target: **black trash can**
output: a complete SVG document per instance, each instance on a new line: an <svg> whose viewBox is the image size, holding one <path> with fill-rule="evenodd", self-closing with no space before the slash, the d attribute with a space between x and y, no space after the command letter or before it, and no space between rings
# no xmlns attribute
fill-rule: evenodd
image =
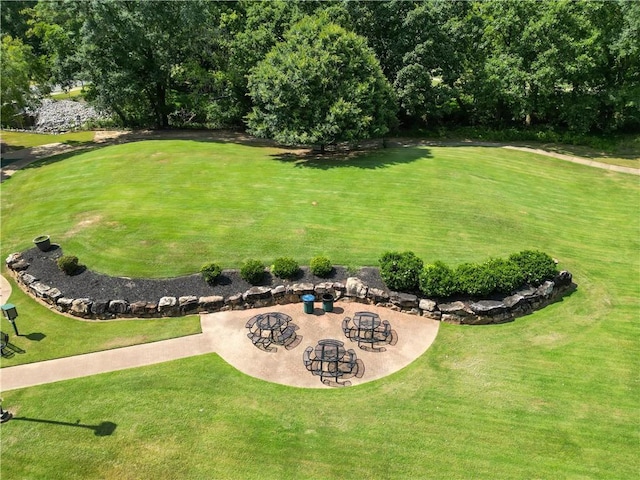
<svg viewBox="0 0 640 480"><path fill-rule="evenodd" d="M314 306L315 296L311 294L307 294L302 296L302 299L304 303L304 313L309 314L313 314L314 310Z"/></svg>
<svg viewBox="0 0 640 480"><path fill-rule="evenodd" d="M326 312L332 312L333 310L334 296L329 293L325 293L322 295L323 309Z"/></svg>

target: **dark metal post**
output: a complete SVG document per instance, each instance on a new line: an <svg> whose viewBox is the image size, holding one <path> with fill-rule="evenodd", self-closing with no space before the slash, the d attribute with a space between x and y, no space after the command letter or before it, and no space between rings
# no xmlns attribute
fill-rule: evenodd
<svg viewBox="0 0 640 480"><path fill-rule="evenodd" d="M15 305L8 303L1 307L2 312L5 317L12 325L15 332L16 336L20 336L15 320L18 315Z"/></svg>

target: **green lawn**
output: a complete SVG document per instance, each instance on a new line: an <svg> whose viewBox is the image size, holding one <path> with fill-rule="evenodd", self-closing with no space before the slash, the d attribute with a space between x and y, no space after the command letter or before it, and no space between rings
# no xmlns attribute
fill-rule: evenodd
<svg viewBox="0 0 640 480"><path fill-rule="evenodd" d="M2 185L2 254L31 247L31 238L45 232L92 269L119 275L160 277L194 272L207 260L234 267L249 256L269 262L279 255L291 255L305 265L313 254L326 253L336 264L373 265L385 249L412 250L428 262L439 259L453 265L534 247L550 254L573 273L579 289L563 301L509 324L483 327L442 326L434 345L408 368L378 381L342 390L294 389L247 377L212 355L3 393L4 404L17 418L2 426L1 478L57 479L210 478L266 479L329 478L636 478L639 469L640 417L638 318L640 291L640 185L636 176L618 174L522 152L480 147L388 149L345 162L333 157L302 163L279 159L277 149L186 141L152 141L107 147L21 171ZM101 436L108 429L88 429L106 422L116 425L111 435Z"/></svg>
<svg viewBox="0 0 640 480"><path fill-rule="evenodd" d="M45 360L79 354L150 342L192 334L201 333L199 316L195 315L177 318L120 320L111 322L97 321L85 321L57 314L39 303L34 301L24 293L11 281L13 287L9 301L16 305L19 315L16 321L21 336L15 336L13 328L3 316L0 322L1 330L10 334L10 342L16 352L10 358L2 358L0 363L2 367Z"/></svg>
<svg viewBox="0 0 640 480"><path fill-rule="evenodd" d="M76 99L80 97L84 97L85 93L83 87L75 87L66 91L62 91L54 93L50 95L52 99L57 100L67 100Z"/></svg>
<svg viewBox="0 0 640 480"><path fill-rule="evenodd" d="M68 144L91 143L94 137L94 131L81 131L62 134L48 134L20 132L2 130L0 134L0 138L3 143L7 144L10 150L16 150L54 143L66 143Z"/></svg>

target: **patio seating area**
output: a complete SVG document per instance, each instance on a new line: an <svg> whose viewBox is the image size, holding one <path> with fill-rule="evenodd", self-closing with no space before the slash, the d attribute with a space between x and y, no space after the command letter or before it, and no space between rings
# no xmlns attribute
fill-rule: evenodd
<svg viewBox="0 0 640 480"><path fill-rule="evenodd" d="M274 345L284 346L287 350L291 350L300 344L302 337L295 332L300 328L293 323L290 316L279 312L269 312L253 316L245 325L249 330L247 336L255 346L264 351L269 352L276 352L278 348Z"/></svg>
<svg viewBox="0 0 640 480"><path fill-rule="evenodd" d="M343 332L347 338L357 343L359 348L363 350L377 352L385 352L387 348L381 345L396 345L398 340L398 336L396 331L391 329L391 324L386 320L382 320L377 313L360 311L354 314L353 319L349 317L345 317L342 324L342 328Z"/></svg>
<svg viewBox="0 0 640 480"><path fill-rule="evenodd" d="M305 349L303 356L304 367L314 375L319 376L321 381L326 385L333 386L350 386L351 382L345 379L354 377L361 378L364 374L365 369L363 361L357 358L355 351L351 349L345 350L343 342L332 339L323 339L318 342L315 348L310 346Z"/></svg>
<svg viewBox="0 0 640 480"><path fill-rule="evenodd" d="M355 351L345 346L344 341L329 337L318 339L316 344L307 346L303 353L303 364L306 370L315 376L319 377L322 384L333 387L340 387L353 385L351 379L362 379L365 372L365 362L357 356ZM347 338L356 343L362 351L380 353L388 349L384 346L397 345L398 335L388 320L382 320L377 312L369 311L355 311L352 317L344 317L341 324L333 311L316 314L314 309L310 309L305 306L303 312L299 312L297 318L317 318L318 323L330 318L334 332L342 331ZM299 333L301 329L293 320L291 315L281 312L272 311L252 316L244 325L249 331L246 335L254 346L263 352L276 353L279 346L284 346L286 350L292 350L300 344L303 338ZM345 311L341 307L337 307L337 314Z"/></svg>
<svg viewBox="0 0 640 480"><path fill-rule="evenodd" d="M288 386L307 388L331 388L348 386L355 387L361 384L382 378L407 366L426 351L436 338L440 322L428 318L355 302L336 302L331 313L316 307L308 314L302 304L288 304L248 310L232 310L201 315L202 329L206 342L211 342L211 349L230 364L247 375ZM364 348L355 349L356 338L346 338L342 326L346 316L350 319L348 325L357 332L357 328L351 319L363 317L363 310L369 313L381 323L373 328L383 330L375 333L376 343L360 342ZM361 329L365 329L366 319L362 318ZM390 328L391 332L384 333L384 328ZM361 337L367 337L366 333L361 332ZM390 327L386 327L385 320L389 323Z"/></svg>

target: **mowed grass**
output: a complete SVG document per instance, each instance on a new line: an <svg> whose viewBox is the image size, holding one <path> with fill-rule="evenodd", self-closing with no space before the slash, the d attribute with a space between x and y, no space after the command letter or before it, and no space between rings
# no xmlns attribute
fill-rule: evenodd
<svg viewBox="0 0 640 480"><path fill-rule="evenodd" d="M336 263L371 266L386 249L413 250L427 262L440 259L451 265L533 248L548 252L573 274L579 289L564 300L510 324L482 327L442 326L434 345L410 367L378 381L343 390L309 390L286 387L247 377L212 355L3 393L4 404L17 418L2 426L2 478L271 478L635 478L639 469L638 310L640 294L639 179L522 152L480 147L384 150L347 161L332 158L301 163L277 160L277 150L228 144L163 141L109 147L19 172L2 187L2 254L31 247L31 238L45 232L91 268L113 274L167 276L196 271L204 261L216 260L229 267L252 255L268 261L284 253L304 262L317 253L327 254ZM95 427L106 421L116 425L111 435L97 436Z"/></svg>
<svg viewBox="0 0 640 480"><path fill-rule="evenodd" d="M8 357L2 357L0 365L4 367L34 362L150 342L194 334L201 332L199 316L194 315L176 318L150 319L126 319L108 322L98 321L85 321L57 314L29 297L12 281L12 291L9 301L16 305L19 315L15 322L21 336L16 336L10 324L3 316L0 321L1 330L10 335L10 348L6 351L14 353Z"/></svg>
<svg viewBox="0 0 640 480"><path fill-rule="evenodd" d="M44 145L54 143L67 143L71 144L78 143L91 143L94 138L94 131L82 131L59 134L52 134L32 133L1 130L0 137L3 143L7 144L10 150L16 150Z"/></svg>

